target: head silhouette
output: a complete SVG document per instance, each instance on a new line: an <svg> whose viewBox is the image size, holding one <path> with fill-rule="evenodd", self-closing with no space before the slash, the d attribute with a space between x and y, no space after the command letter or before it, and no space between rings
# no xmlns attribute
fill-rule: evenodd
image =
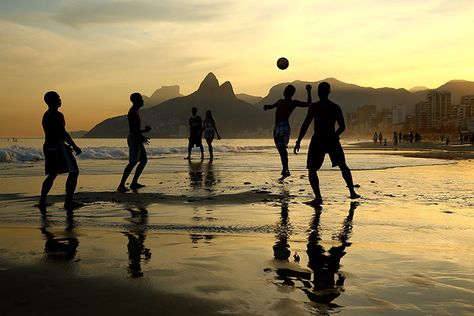
<svg viewBox="0 0 474 316"><path fill-rule="evenodd" d="M194 117L197 113L197 109L198 108L194 107L192 109L192 114Z"/></svg>
<svg viewBox="0 0 474 316"><path fill-rule="evenodd" d="M295 93L296 92L296 88L292 85L290 84L284 89L284 93L283 93L285 98L287 99L291 99Z"/></svg>
<svg viewBox="0 0 474 316"><path fill-rule="evenodd" d="M44 98L45 103L47 104L49 108L57 109L58 108L61 106L61 101L60 97L58 93L54 91L49 91L45 93Z"/></svg>
<svg viewBox="0 0 474 316"><path fill-rule="evenodd" d="M143 99L141 94L137 92L130 94L130 100L134 106L142 107L144 103Z"/></svg>
<svg viewBox="0 0 474 316"><path fill-rule="evenodd" d="M212 119L213 117L212 116L212 112L209 110L207 110L205 116L206 114L206 118L208 119Z"/></svg>
<svg viewBox="0 0 474 316"><path fill-rule="evenodd" d="M321 82L318 87L318 95L320 98L321 99L327 99L331 91L330 90L330 84L326 82Z"/></svg>

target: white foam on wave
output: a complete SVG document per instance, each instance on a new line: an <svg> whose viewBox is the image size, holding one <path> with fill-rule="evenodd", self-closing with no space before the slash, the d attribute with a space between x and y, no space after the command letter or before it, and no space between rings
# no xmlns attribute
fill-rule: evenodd
<svg viewBox="0 0 474 316"><path fill-rule="evenodd" d="M28 162L44 160L44 156L41 148L31 147L24 147L17 145L6 148L0 148L0 163L19 162ZM96 159L100 160L115 159L122 160L128 158L128 147L83 147L81 154L76 157L79 159ZM157 157L165 155L180 154L187 154L187 146L181 146L179 147L147 147L146 149L149 157ZM275 148L272 146L233 146L223 145L214 147L215 152L257 152Z"/></svg>

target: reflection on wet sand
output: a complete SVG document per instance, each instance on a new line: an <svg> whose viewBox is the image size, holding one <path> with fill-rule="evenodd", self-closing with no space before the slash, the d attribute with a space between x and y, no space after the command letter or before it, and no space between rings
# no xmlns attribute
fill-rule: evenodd
<svg viewBox="0 0 474 316"><path fill-rule="evenodd" d="M203 161L201 160L197 162L194 162L190 160L188 160L189 171L189 175L190 187L194 189L201 188L203 184L203 174L202 169Z"/></svg>
<svg viewBox="0 0 474 316"><path fill-rule="evenodd" d="M148 212L146 208L141 206L136 209L130 208L127 209L131 215L130 221L131 225L128 231L122 232L128 239L127 249L129 262L128 267L128 273L133 278L138 278L143 276L142 265L142 256L144 263L148 263L152 256L150 249L145 247L146 234L148 221Z"/></svg>
<svg viewBox="0 0 474 316"><path fill-rule="evenodd" d="M280 218L277 224L275 233L276 241L273 247L274 259L286 261L290 258L291 252L290 247L288 243L288 240L292 232L291 224L289 219L288 208L289 192L284 190L280 196L281 209Z"/></svg>
<svg viewBox="0 0 474 316"><path fill-rule="evenodd" d="M277 280L281 280L283 285L289 285L303 290L311 301L328 307L335 306L331 302L339 296L344 290L345 275L339 270L341 258L346 254L346 249L350 246L349 239L352 233L352 222L355 210L358 205L357 202L351 202L347 217L344 220L340 230L332 239L339 241L339 245L333 246L327 251L321 244L321 235L320 220L322 208L315 208L315 212L311 222L307 245L308 265L311 271L300 269L293 269L283 268L277 269ZM275 258L279 259L275 251L275 247L284 243L287 245L287 240L280 234L277 238L277 242L274 247ZM290 253L289 246L285 246L288 251L279 250L280 254L287 256L287 260ZM287 223L289 220L283 220L285 212L282 211L282 219L281 223ZM297 281L301 282L302 286L295 286Z"/></svg>
<svg viewBox="0 0 474 316"><path fill-rule="evenodd" d="M61 262L69 262L74 260L76 256L79 244L79 240L75 236L73 231L76 225L74 219L74 215L72 211L67 211L66 226L63 233L69 237L58 237L50 231L50 222L46 213L42 213L40 230L45 239L44 252L44 258L46 261Z"/></svg>

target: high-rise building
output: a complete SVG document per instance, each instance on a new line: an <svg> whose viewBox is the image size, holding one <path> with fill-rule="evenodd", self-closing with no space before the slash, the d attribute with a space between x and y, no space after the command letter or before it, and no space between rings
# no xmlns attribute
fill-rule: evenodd
<svg viewBox="0 0 474 316"><path fill-rule="evenodd" d="M432 106L430 102L424 101L420 101L422 102L417 103L415 107L416 124L416 128L419 129L428 129L433 127L432 122Z"/></svg>
<svg viewBox="0 0 474 316"><path fill-rule="evenodd" d="M392 124L394 125L403 124L406 120L406 107L401 105L396 105L392 106Z"/></svg>
<svg viewBox="0 0 474 316"><path fill-rule="evenodd" d="M428 103L431 105L432 113L432 127L437 128L441 127L443 121L450 119L451 111L451 93L447 91L439 91L433 90L428 93L426 101Z"/></svg>

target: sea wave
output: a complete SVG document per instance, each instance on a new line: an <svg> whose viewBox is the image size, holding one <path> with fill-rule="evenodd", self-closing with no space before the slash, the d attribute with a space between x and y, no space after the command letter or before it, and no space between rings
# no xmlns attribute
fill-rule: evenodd
<svg viewBox="0 0 474 316"><path fill-rule="evenodd" d="M0 163L17 162L31 162L44 160L44 156L41 148L31 147L23 147L18 145L14 145L7 148L0 148ZM102 160L113 159L122 160L128 158L128 147L83 147L81 154L76 157L79 159L95 159ZM147 153L149 157L157 157L165 155L180 154L187 154L187 146L181 146L179 147L147 147ZM233 146L223 145L214 147L214 152L258 152L275 148L272 146Z"/></svg>

